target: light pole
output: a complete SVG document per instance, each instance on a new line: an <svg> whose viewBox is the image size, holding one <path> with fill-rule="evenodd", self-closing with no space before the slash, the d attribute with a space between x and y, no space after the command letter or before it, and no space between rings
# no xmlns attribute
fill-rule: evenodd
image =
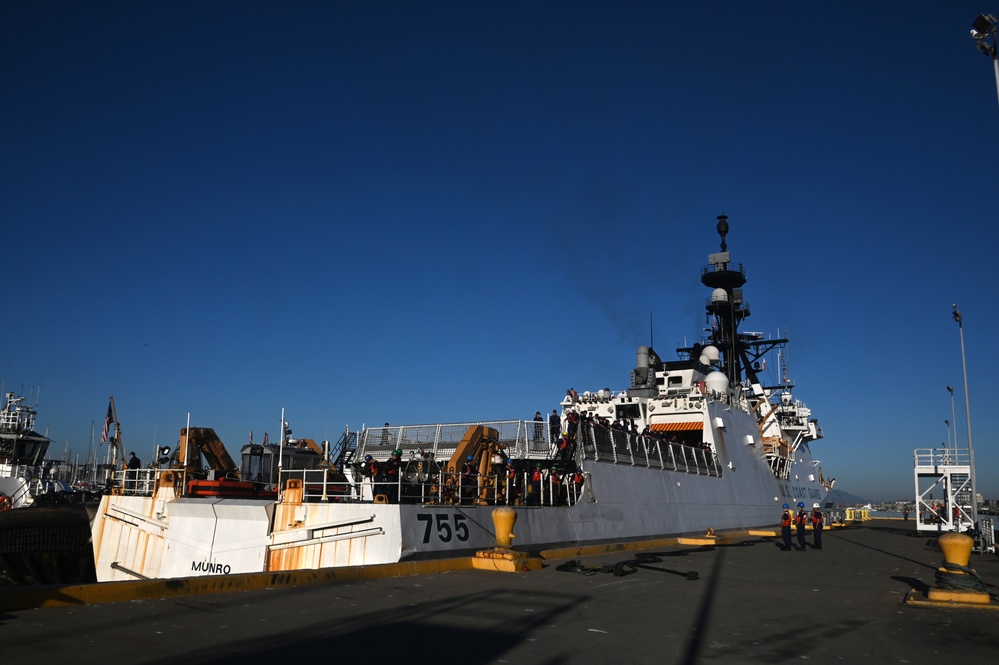
<svg viewBox="0 0 999 665"><path fill-rule="evenodd" d="M954 388L948 385L946 388L950 395L952 406L952 417L950 421L953 427L954 436L953 440L955 449L957 448L958 434L956 428L956 421L954 395Z"/></svg>
<svg viewBox="0 0 999 665"><path fill-rule="evenodd" d="M952 312L954 320L959 324L961 347L965 397L968 435L971 491L971 505L972 519L975 526L977 526L977 498L975 472L975 464L973 447L972 430L970 415L970 400L968 392L968 386L966 360L963 333L963 318L955 303Z"/></svg>
<svg viewBox="0 0 999 665"><path fill-rule="evenodd" d="M984 54L992 59L994 68L997 87L997 95L999 95L999 30L995 16L991 14L980 14L972 24L971 36L975 40L977 48Z"/></svg>

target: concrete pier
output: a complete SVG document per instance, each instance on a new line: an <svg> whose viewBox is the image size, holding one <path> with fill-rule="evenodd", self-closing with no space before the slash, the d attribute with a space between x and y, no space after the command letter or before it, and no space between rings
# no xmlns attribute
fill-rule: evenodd
<svg viewBox="0 0 999 665"><path fill-rule="evenodd" d="M770 538L749 537L708 546L678 544L644 552L622 551L576 557L572 573L561 569L568 559L547 559L542 570L513 575L456 566L449 571L386 577L345 576L333 582L212 594L4 611L0 618L5 630L4 663L15 664L45 661L196 664L358 658L365 662L445 660L470 665L485 663L772 663L792 661L918 663L965 657L993 657L999 644L996 610L938 607L902 602L908 593L924 599L943 557L933 537L917 533L913 522L874 520L857 527L825 530L823 550L781 552ZM999 557L972 555L970 564L986 582L999 585ZM0 590L0 608L7 592Z"/></svg>

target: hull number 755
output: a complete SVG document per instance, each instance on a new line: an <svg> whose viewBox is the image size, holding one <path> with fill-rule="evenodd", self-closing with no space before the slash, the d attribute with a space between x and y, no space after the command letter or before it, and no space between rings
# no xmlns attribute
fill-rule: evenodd
<svg viewBox="0 0 999 665"><path fill-rule="evenodd" d="M423 543L429 543L433 534L442 542L448 543L455 539L462 542L468 541L469 531L465 516L461 514L436 513L434 514L417 514L417 519L425 524Z"/></svg>

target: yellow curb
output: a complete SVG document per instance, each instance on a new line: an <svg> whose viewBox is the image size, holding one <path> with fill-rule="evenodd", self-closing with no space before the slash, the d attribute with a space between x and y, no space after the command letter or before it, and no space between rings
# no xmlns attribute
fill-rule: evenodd
<svg viewBox="0 0 999 665"><path fill-rule="evenodd" d="M988 594L976 592L957 592L953 595L947 592L935 593L942 591L937 589L930 589L928 593L929 598L924 599L917 597L918 593L914 588L903 599L903 604L920 607L955 608L990 610L999 610L999 604L993 604ZM980 598L972 599L967 596L969 594L976 597L984 596L984 601Z"/></svg>
<svg viewBox="0 0 999 665"><path fill-rule="evenodd" d="M319 570L271 572L224 576L213 576L160 580L147 580L58 586L20 587L0 590L0 611L7 611L77 605L86 605L236 591L245 591L319 584L337 583L463 570L473 568L472 557L454 558L364 566L328 568Z"/></svg>

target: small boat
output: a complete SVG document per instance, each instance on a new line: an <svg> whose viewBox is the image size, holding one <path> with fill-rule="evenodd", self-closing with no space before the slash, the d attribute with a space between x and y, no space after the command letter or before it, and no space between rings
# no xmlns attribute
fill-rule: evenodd
<svg viewBox="0 0 999 665"><path fill-rule="evenodd" d="M460 555L494 547L497 537L490 516L495 507L508 506L515 512L515 547L525 551L768 527L778 522L782 503L821 503L831 488L809 446L824 436L810 409L790 394L794 384L785 380L768 385L763 379L767 353L784 350L788 340L738 330L751 311L741 292L747 277L742 265L733 262L727 248L728 218L717 218L722 251L711 253L699 278L712 291L704 303L708 334L698 343L678 349L676 360L663 360L651 346L639 346L628 386L620 390L568 391L552 421L512 420L371 428L345 433L334 445L297 440L284 431L277 445L243 445L237 466L210 428L183 428L176 452L157 468L118 472L109 495L103 497L92 527L96 575L102 581L218 575L364 565Z"/></svg>

